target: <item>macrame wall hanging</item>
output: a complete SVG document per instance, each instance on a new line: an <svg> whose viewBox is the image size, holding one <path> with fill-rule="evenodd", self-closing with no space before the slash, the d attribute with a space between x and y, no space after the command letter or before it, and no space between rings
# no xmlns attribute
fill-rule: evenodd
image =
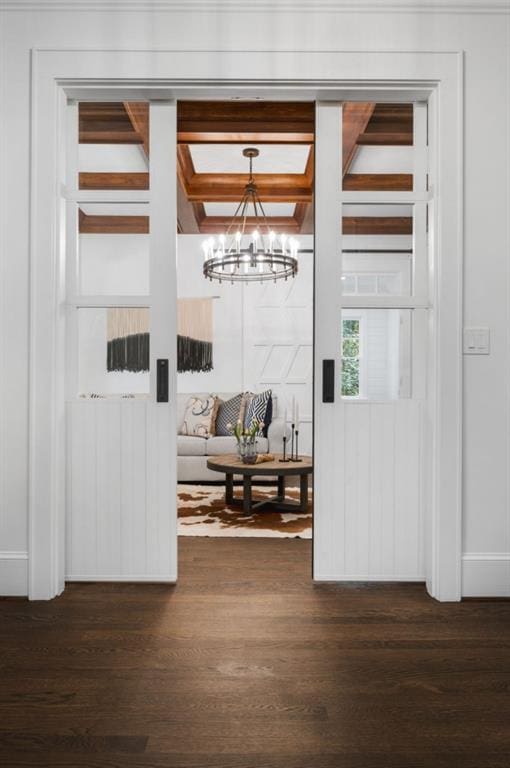
<svg viewBox="0 0 510 768"><path fill-rule="evenodd" d="M149 330L149 310L145 308L109 308L107 319L107 371L147 372L149 368L150 351ZM212 351L212 300L208 298L178 299L177 372L207 372L213 370Z"/></svg>
<svg viewBox="0 0 510 768"><path fill-rule="evenodd" d="M213 369L212 348L212 337L213 325L212 298L184 298L178 300L178 309L177 368L178 372L208 372Z"/></svg>

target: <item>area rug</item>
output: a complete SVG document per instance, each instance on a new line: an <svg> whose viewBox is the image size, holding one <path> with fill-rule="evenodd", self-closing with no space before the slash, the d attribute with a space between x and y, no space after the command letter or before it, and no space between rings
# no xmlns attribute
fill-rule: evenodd
<svg viewBox="0 0 510 768"><path fill-rule="evenodd" d="M306 513L295 512L257 511L249 516L244 516L240 507L226 505L224 487L218 486L182 485L178 484L178 534L182 536L239 537L264 537L301 538L310 539L312 535L312 514L311 491L309 508ZM265 498L270 498L275 495L275 487L253 487L253 497L255 501ZM286 496L291 500L299 501L299 488L291 488L286 490ZM242 488L235 487L236 496L242 495Z"/></svg>

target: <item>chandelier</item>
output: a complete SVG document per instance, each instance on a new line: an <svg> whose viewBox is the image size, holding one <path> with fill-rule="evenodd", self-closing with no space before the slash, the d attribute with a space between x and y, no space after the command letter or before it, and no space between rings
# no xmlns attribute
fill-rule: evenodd
<svg viewBox="0 0 510 768"><path fill-rule="evenodd" d="M220 235L217 242L213 236L203 243L204 258L203 275L211 280L236 282L267 281L295 277L298 270L298 263L297 259L299 244L294 238L289 238L284 234L276 234L270 230L254 179L252 170L253 160L260 154L257 148L245 148L242 155L249 159L249 177L244 192L226 232ZM251 204L254 216L250 220L250 227L255 224L250 234L246 231ZM246 240L249 236L251 242L246 247Z"/></svg>

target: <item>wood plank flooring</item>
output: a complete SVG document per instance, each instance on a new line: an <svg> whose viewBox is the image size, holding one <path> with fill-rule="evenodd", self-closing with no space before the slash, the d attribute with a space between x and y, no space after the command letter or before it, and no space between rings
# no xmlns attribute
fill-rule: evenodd
<svg viewBox="0 0 510 768"><path fill-rule="evenodd" d="M313 585L310 579L310 542L301 540L188 538L180 540L180 580L178 585L72 584L58 600L43 604L8 598L0 602L0 765L9 768L32 766L59 768L475 768L507 768L510 764L510 602L477 601L443 606L428 598L422 585Z"/></svg>

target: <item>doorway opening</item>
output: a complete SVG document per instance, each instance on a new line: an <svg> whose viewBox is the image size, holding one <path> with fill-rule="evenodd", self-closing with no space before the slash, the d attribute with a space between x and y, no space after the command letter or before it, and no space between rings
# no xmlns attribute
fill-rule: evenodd
<svg viewBox="0 0 510 768"><path fill-rule="evenodd" d="M178 229L177 242L178 348L177 400L177 507L179 536L312 539L313 368L313 270L314 102L224 101L182 101L177 104ZM204 273L216 258L221 263L210 276Z"/></svg>
<svg viewBox="0 0 510 768"><path fill-rule="evenodd" d="M423 103L368 103L260 102L234 101L130 102L82 102L73 104L75 157L69 173L76 186L68 196L68 427L71 450L68 461L67 577L71 580L175 580L177 536L311 539L315 524L315 549L323 547L326 526L314 519L312 507L318 491L334 517L339 544L335 579L424 579L424 491L426 476L428 370L430 242L428 237L427 108ZM259 273L264 254L295 257L297 274L264 281ZM239 226L234 215L247 186L255 188L261 203L262 225L255 213ZM207 280L207 261L234 254L227 270ZM258 161L252 173L246 171L246 158ZM239 455L252 443L250 463ZM234 246L222 243L222 233L233 236ZM326 578L318 565L315 578Z"/></svg>

